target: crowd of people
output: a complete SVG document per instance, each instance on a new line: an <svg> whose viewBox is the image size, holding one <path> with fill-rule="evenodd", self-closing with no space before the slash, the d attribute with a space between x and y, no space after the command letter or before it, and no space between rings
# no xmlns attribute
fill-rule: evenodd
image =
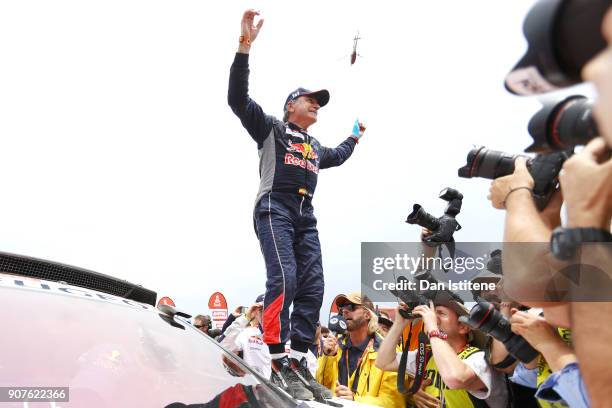
<svg viewBox="0 0 612 408"><path fill-rule="evenodd" d="M523 337L537 352L531 362L521 362L509 353L503 342L474 329L461 318L469 315L469 310L459 297L448 291L438 291L430 302L410 309L402 301L394 311L379 310L368 297L358 292L337 296L335 300L339 318L347 325L345 330L335 323L333 331L319 323L313 340L303 364L286 376L290 380L282 385L292 397L303 400L338 397L375 406L428 408L433 407L589 407L590 400L577 364L578 360L573 349L570 325L559 326L547 320L546 308L533 308L510 301L498 301L501 293L484 295L490 302L510 323L512 332ZM197 315L192 324L219 342L228 350L237 354L254 370L266 378L272 378L272 357L263 339L262 317L264 296L260 294L249 307L239 306L231 313L221 329L212 329L209 316ZM425 352L419 355L419 343L425 341ZM402 372L402 354L407 354ZM398 369L402 379L398 385Z"/></svg>
<svg viewBox="0 0 612 408"><path fill-rule="evenodd" d="M560 186L543 210L534 201L534 178L524 157L516 158L513 174L493 180L488 197L494 208L506 210L503 256L504 284L498 293L483 294L479 307L496 317L499 331L477 329L463 300L451 291L439 290L417 305L401 304L389 313L383 313L360 291L338 296L335 301L339 311L332 331L318 323L323 291L321 253L311 201L319 169L340 165L350 157L366 128L357 121L352 135L335 148L326 148L308 134L308 127L316 122L319 109L329 102L328 90L312 92L299 87L285 99L283 121L267 115L248 95L249 51L264 22L253 24L258 12L249 9L243 15L239 45L231 70L228 103L257 145L261 161L261 183L254 212L254 223L267 268L266 292L247 308L239 308L229 317L220 333L211 332L210 321L199 315L194 323L231 351L241 355L251 367L296 398L304 400L338 398L384 407L581 407L610 405L609 391L612 380L611 302L543 301L540 295L550 288L550 276L542 270L558 268L558 263L572 259L579 264L586 260L608 273L612 258L609 245L612 214L612 115L612 8L608 10L601 27L607 47L583 67L582 78L594 83L599 95L593 111L601 135L592 139L584 148L566 161L559 175ZM534 246L532 255L512 243L551 243L550 251ZM426 237L432 232L424 229L421 239L432 248ZM561 205L565 204L566 216L562 226ZM504 339L499 333L513 334Z"/></svg>

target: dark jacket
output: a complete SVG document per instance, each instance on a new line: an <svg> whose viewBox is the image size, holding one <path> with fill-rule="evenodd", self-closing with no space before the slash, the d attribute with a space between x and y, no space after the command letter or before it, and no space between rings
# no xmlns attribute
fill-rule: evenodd
<svg viewBox="0 0 612 408"><path fill-rule="evenodd" d="M263 112L262 108L248 96L248 78L249 74L248 59L248 54L237 53L230 70L228 102L233 111L239 118L243 126L257 143L260 159L260 186L256 202L269 191L297 193L304 188L310 196L315 191L319 169L327 168L341 165L344 161L350 157L357 142L355 138L349 137L336 148L328 148L321 145L317 140L295 125L285 123Z"/></svg>

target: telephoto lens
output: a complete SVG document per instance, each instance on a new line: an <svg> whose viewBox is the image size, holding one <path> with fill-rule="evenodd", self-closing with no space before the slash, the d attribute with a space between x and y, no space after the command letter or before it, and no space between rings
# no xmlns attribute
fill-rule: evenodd
<svg viewBox="0 0 612 408"><path fill-rule="evenodd" d="M468 153L466 165L458 170L459 177L467 178L480 177L480 178L493 179L514 173L514 163L518 155L511 155L500 151L490 150L482 146L473 149Z"/></svg>
<svg viewBox="0 0 612 408"><path fill-rule="evenodd" d="M480 331L490 336L503 343L509 353L523 363L527 363L536 358L539 353L522 337L512 332L510 323L491 303L484 301L480 301L472 308L468 317L462 317L461 320L472 328Z"/></svg>
<svg viewBox="0 0 612 408"><path fill-rule="evenodd" d="M564 163L570 156L571 152L563 150L545 154L538 155L533 158L527 158L526 166L534 181L534 185L532 193L536 206L541 211L546 207L552 195L557 189L559 185L558 176ZM458 170L459 177L468 178L478 177L492 179L509 175L513 173L515 168L514 163L518 155L511 155L503 152L490 150L483 147L476 147L470 151L467 157L467 164Z"/></svg>
<svg viewBox="0 0 612 408"><path fill-rule="evenodd" d="M505 83L507 90L517 95L530 95L548 92L582 82L581 71L588 61L605 48L606 44L601 31L602 21L612 2L608 0L539 0L534 5L524 20L523 31L528 43L528 49L526 53L507 76Z"/></svg>
<svg viewBox="0 0 612 408"><path fill-rule="evenodd" d="M407 218L406 223L412 224L416 224L428 229L431 231L435 231L439 229L440 225L440 221L435 217L425 211L421 205L415 204L413 207L413 211L409 214Z"/></svg>
<svg viewBox="0 0 612 408"><path fill-rule="evenodd" d="M599 134L596 122L592 114L593 102L582 95L574 95L563 99L544 102L542 109L531 118L527 129L535 142L524 151L528 152L541 153L572 149L578 145L584 145Z"/></svg>

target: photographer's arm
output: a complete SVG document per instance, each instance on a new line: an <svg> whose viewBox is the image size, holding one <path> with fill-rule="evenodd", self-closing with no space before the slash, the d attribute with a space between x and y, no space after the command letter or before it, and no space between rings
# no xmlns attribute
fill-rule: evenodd
<svg viewBox="0 0 612 408"><path fill-rule="evenodd" d="M504 236L504 242L548 242L552 231L550 227L543 221L532 197L534 181L526 166L526 160L522 157L515 159L515 172L511 175L495 179L491 185L489 197L494 208L501 209L506 209L506 214Z"/></svg>
<svg viewBox="0 0 612 408"><path fill-rule="evenodd" d="M511 328L513 332L524 337L530 345L540 352L553 372L559 371L568 364L576 361L576 357L572 350L557 333L556 329L549 325L543 317L534 315L526 312L516 311L512 316L510 320L511 324Z"/></svg>
<svg viewBox="0 0 612 408"><path fill-rule="evenodd" d="M233 321L225 331L225 336L220 344L225 347L234 352L240 351L240 346L235 342L240 334L248 325L249 321L245 315L241 315Z"/></svg>
<svg viewBox="0 0 612 408"><path fill-rule="evenodd" d="M515 160L515 170L513 174L494 180L491 185L489 198L494 208L506 210L504 234L504 243L502 259L505 279L504 289L510 297L519 300L526 305L534 307L546 307L550 302L537 301L537 299L545 299L546 290L555 271L552 266L555 262L550 253L548 244L553 228L558 223L562 198L560 193L555 193L547 206L543 211L539 212L532 198L532 192L534 181L527 168L524 158L520 157Z"/></svg>
<svg viewBox="0 0 612 408"><path fill-rule="evenodd" d="M410 321L406 319L399 313L400 307L396 308L396 317L394 322L379 348L375 364L380 370L397 372L398 370L397 352L396 348L399 340L405 327L409 325ZM403 306L400 308L406 310Z"/></svg>

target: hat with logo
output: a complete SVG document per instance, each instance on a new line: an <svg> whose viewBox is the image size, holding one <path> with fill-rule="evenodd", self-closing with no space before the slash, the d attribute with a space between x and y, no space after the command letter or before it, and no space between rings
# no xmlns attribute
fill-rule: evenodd
<svg viewBox="0 0 612 408"><path fill-rule="evenodd" d="M300 87L293 91L289 94L284 105L284 109L290 101L292 101L302 96L311 96L318 101L320 107L324 106L329 102L330 96L329 92L325 89L319 90L314 92L304 88Z"/></svg>

